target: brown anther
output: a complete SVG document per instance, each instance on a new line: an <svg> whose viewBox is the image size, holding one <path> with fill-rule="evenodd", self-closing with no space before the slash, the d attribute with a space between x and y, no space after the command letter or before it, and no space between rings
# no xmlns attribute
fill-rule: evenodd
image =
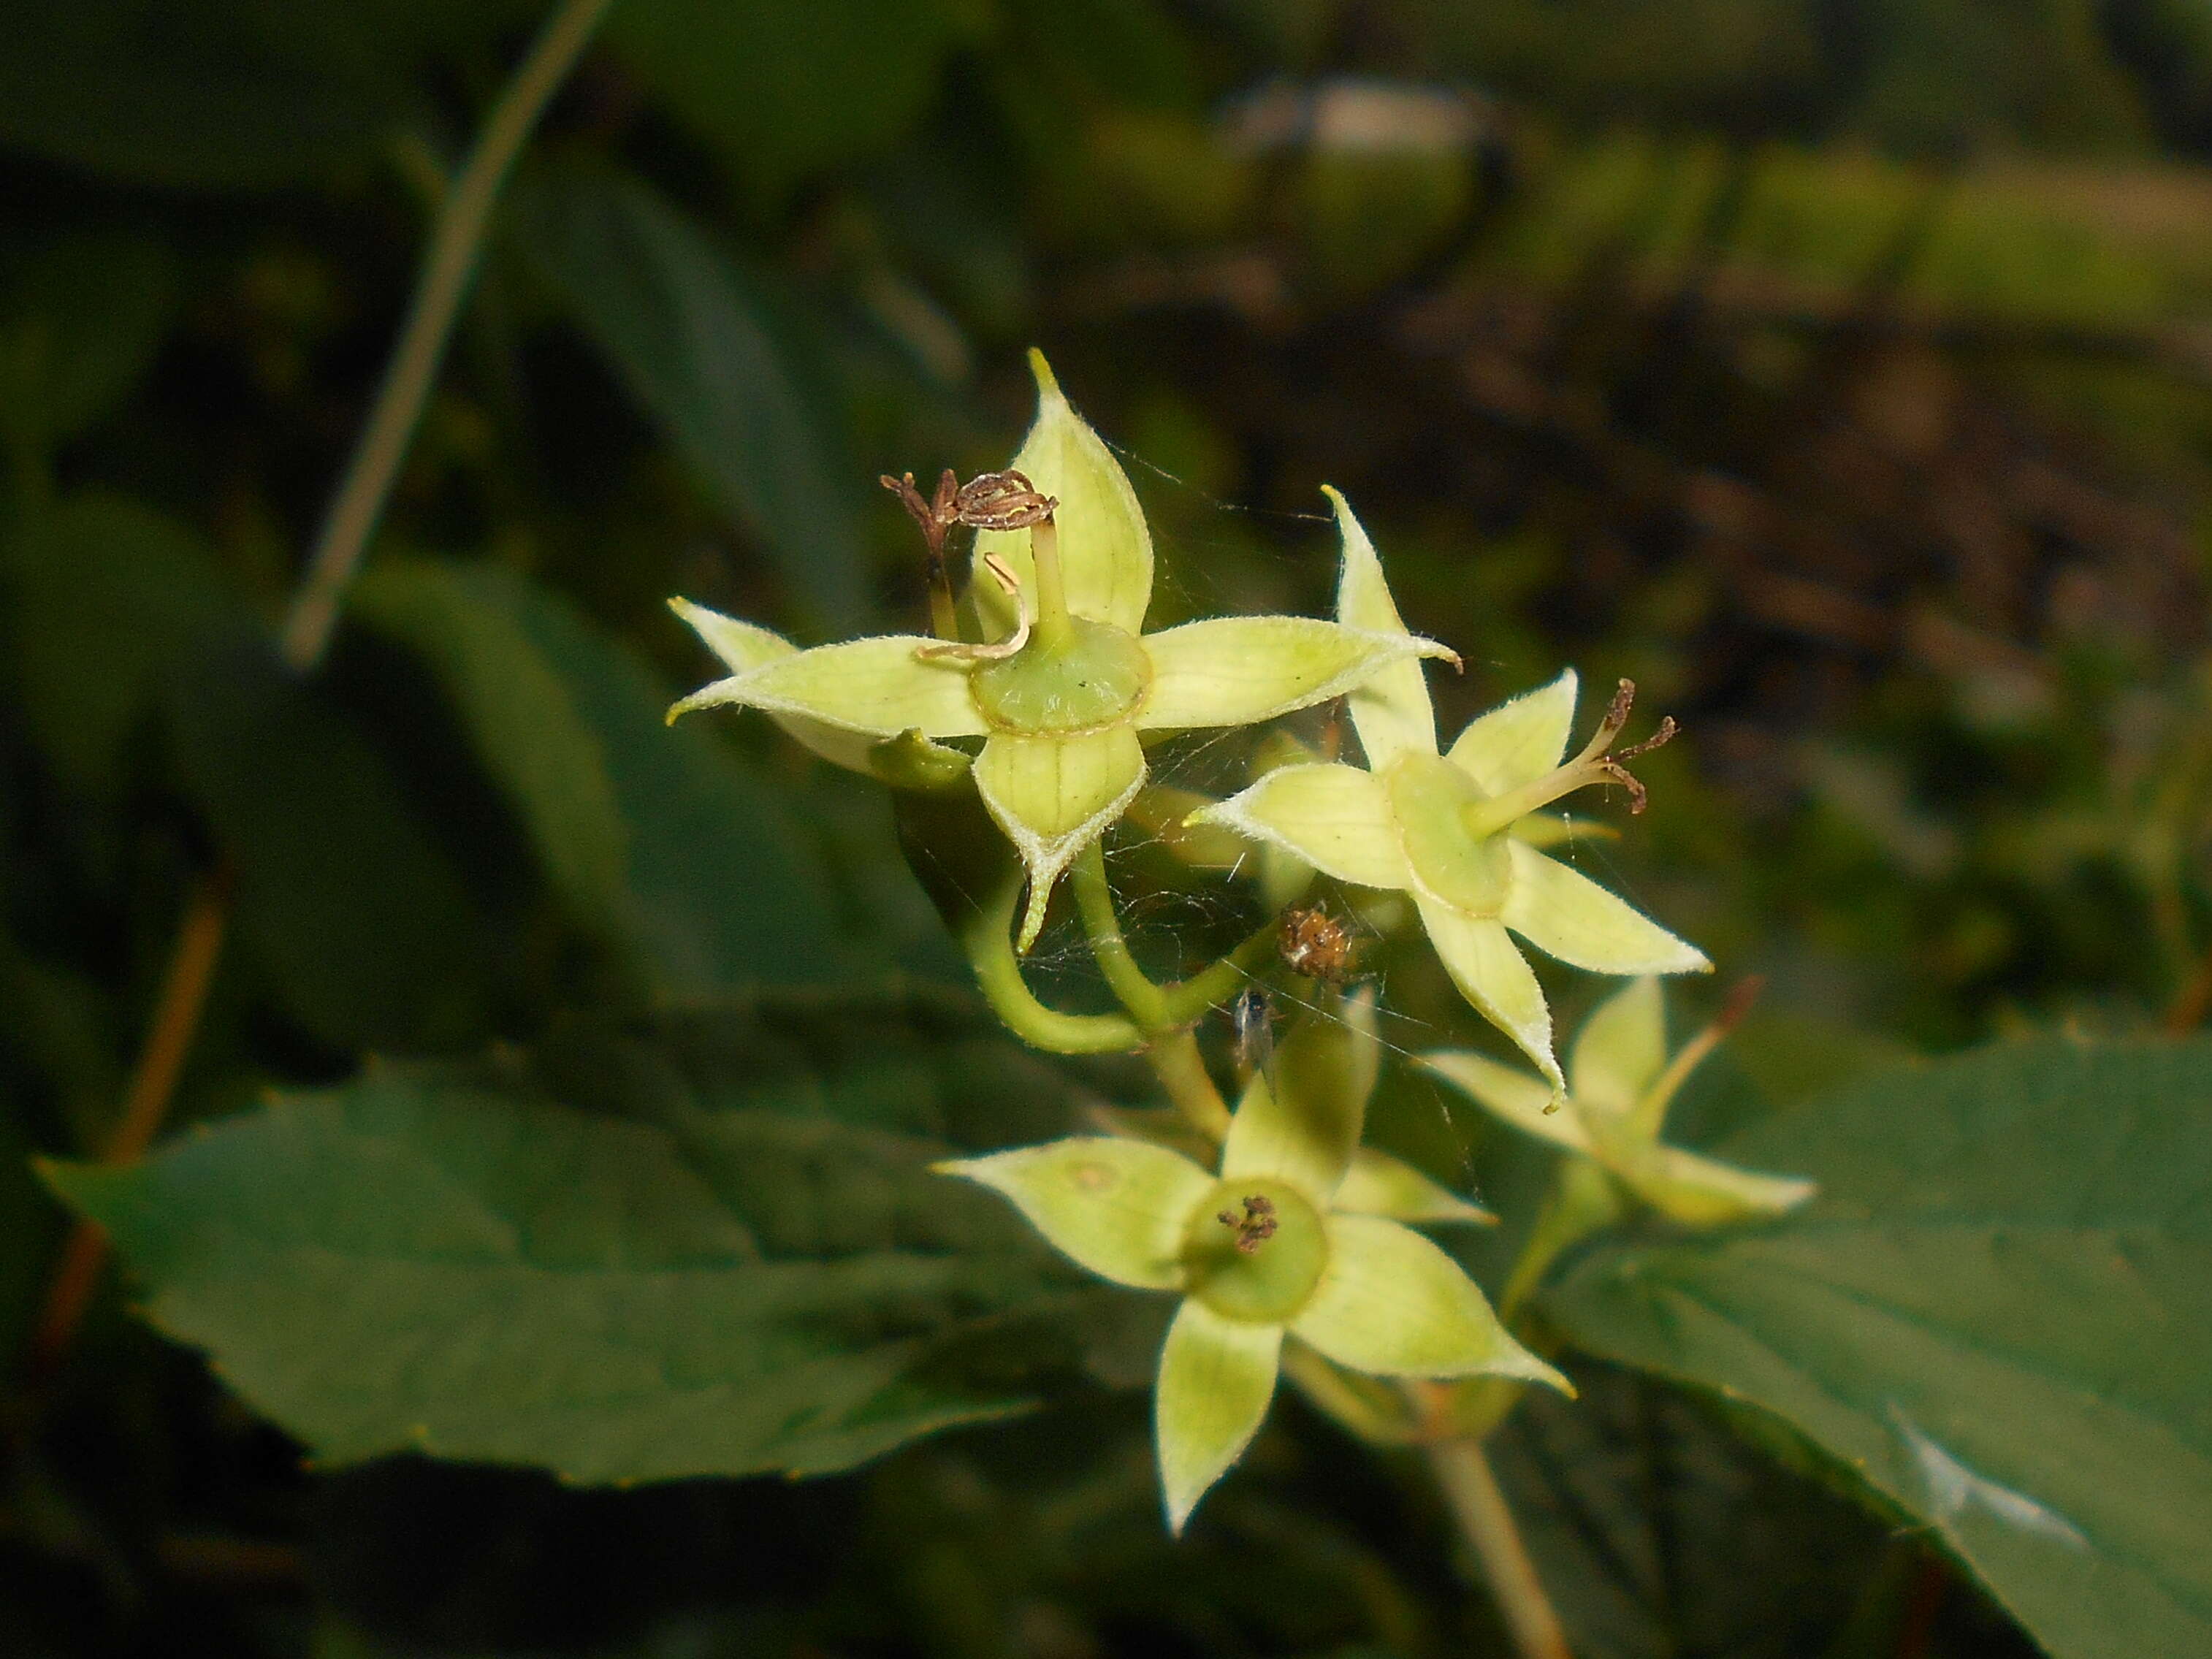
<svg viewBox="0 0 2212 1659"><path fill-rule="evenodd" d="M1252 1194L1242 1200L1243 1215L1226 1209L1217 1213L1217 1221L1235 1231L1235 1248L1242 1254L1253 1255L1265 1240L1273 1235L1279 1227L1273 1203L1263 1194Z"/></svg>
<svg viewBox="0 0 2212 1659"><path fill-rule="evenodd" d="M896 478L887 474L879 476L879 483L897 495L901 503L921 527L933 564L941 562L945 538L953 525L960 521L957 509L957 482L955 473L949 468L941 472L933 501L921 495L910 471Z"/></svg>
<svg viewBox="0 0 2212 1659"><path fill-rule="evenodd" d="M979 475L957 489L951 504L956 521L981 530L1005 531L1032 526L1052 518L1059 502L1036 490L1024 474L1012 470Z"/></svg>

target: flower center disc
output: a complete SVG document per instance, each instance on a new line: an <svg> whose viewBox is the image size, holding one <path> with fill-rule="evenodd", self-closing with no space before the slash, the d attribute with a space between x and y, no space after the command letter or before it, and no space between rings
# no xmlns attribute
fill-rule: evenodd
<svg viewBox="0 0 2212 1659"><path fill-rule="evenodd" d="M1308 1301L1327 1261L1328 1246L1320 1216L1304 1196L1281 1181L1260 1179L1223 1182L1194 1216L1186 1234L1184 1261L1191 1276L1190 1292L1222 1316L1249 1322L1286 1322Z"/></svg>
<svg viewBox="0 0 2212 1659"><path fill-rule="evenodd" d="M1476 916L1496 915L1502 908L1510 887L1510 866L1503 834L1478 837L1469 834L1464 821L1465 809L1486 799L1480 787L1449 761L1431 755L1407 754L1392 763L1385 777L1405 855L1421 884L1443 902Z"/></svg>
<svg viewBox="0 0 2212 1659"><path fill-rule="evenodd" d="M1052 648L1036 640L1014 656L977 669L970 681L978 709L994 728L1023 734L1080 732L1114 726L1135 711L1149 686L1152 673L1150 659L1137 638L1112 624L1073 617L1070 636Z"/></svg>

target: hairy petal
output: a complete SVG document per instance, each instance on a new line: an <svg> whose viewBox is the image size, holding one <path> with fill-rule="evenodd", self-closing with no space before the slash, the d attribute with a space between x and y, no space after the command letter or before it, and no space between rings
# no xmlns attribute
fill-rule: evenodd
<svg viewBox="0 0 2212 1659"><path fill-rule="evenodd" d="M1358 1148L1349 1170L1334 1200L1334 1208L1340 1212L1380 1216L1402 1222L1492 1224L1498 1218L1489 1212L1450 1191L1411 1164L1372 1147Z"/></svg>
<svg viewBox="0 0 2212 1659"><path fill-rule="evenodd" d="M847 732L886 739L915 728L931 738L982 735L988 729L972 698L965 672L957 666L917 659L915 648L934 643L924 638L894 635L861 639L773 658L742 673L710 684L672 706L670 719L695 709L728 704L758 708L774 714L798 716Z"/></svg>
<svg viewBox="0 0 2212 1659"><path fill-rule="evenodd" d="M1453 744L1447 757L1494 796L1542 776L1559 764L1570 738L1578 686L1576 672L1569 668L1551 684L1493 708L1471 723Z"/></svg>
<svg viewBox="0 0 2212 1659"><path fill-rule="evenodd" d="M975 1181L1007 1196L1054 1247L1086 1269L1118 1284L1147 1289L1179 1290L1185 1278L1181 1257L1188 1218L1211 1195L1216 1183L1213 1177L1191 1160L1158 1144L1119 1137L1079 1137L933 1166L937 1172Z"/></svg>
<svg viewBox="0 0 2212 1659"><path fill-rule="evenodd" d="M1702 952L1664 930L1621 900L1566 866L1520 842L1508 840L1513 881L1499 919L1512 930L1558 959L1591 971L1629 975L1711 971L1711 963Z"/></svg>
<svg viewBox="0 0 2212 1659"><path fill-rule="evenodd" d="M1347 704L1370 766L1378 771L1403 750L1436 753L1435 718L1419 659L1408 659L1382 669L1352 693ZM1331 487L1322 490L1334 506L1342 540L1342 567L1337 601L1337 620L1348 627L1382 635L1407 634L1372 544L1342 495Z"/></svg>
<svg viewBox="0 0 2212 1659"><path fill-rule="evenodd" d="M1144 729L1166 731L1256 723L1343 695L1393 664L1409 663L1419 655L1449 654L1441 645L1410 635L1363 631L1319 619L1283 616L1220 617L1188 623L1143 638L1155 675L1138 718Z"/></svg>
<svg viewBox="0 0 2212 1659"><path fill-rule="evenodd" d="M1417 892L1417 902L1431 941L1454 982L1474 1007L1511 1040L1534 1062L1555 1100L1565 1094L1565 1083L1552 1049L1552 1022L1540 986L1499 920L1472 916Z"/></svg>
<svg viewBox="0 0 2212 1659"><path fill-rule="evenodd" d="M1067 604L1073 614L1112 623L1133 635L1140 632L1152 592L1153 556L1148 526L1127 476L1105 444L1071 408L1042 355L1032 350L1030 362L1039 388L1039 412L1011 467L1024 474L1037 490L1059 501L1055 520ZM1016 603L983 571L985 556L995 555L1012 570L1025 591L1035 592L1029 531L979 531L975 538L970 595L996 637L1012 634L1018 622Z"/></svg>
<svg viewBox="0 0 2212 1659"><path fill-rule="evenodd" d="M770 662L798 655L798 647L772 631L677 597L668 601L671 609L696 631L737 678ZM890 740L872 732L854 731L804 716L773 712L770 717L786 734L817 755L842 768L888 781L886 768L875 752L877 744ZM967 757L924 739L927 758L964 768Z"/></svg>
<svg viewBox="0 0 2212 1659"><path fill-rule="evenodd" d="M975 762L973 775L985 806L1013 842L1028 871L1030 891L1018 948L1026 951L1041 929L1053 886L1078 854L1123 813L1144 785L1146 765L1140 744L1133 728L1120 726L1073 737L994 734Z"/></svg>
<svg viewBox="0 0 2212 1659"><path fill-rule="evenodd" d="M1155 1402L1155 1431L1170 1531L1179 1535L1198 1501L1243 1452L1264 1420L1275 1387L1283 1332L1279 1325L1247 1323L1225 1319L1194 1299L1185 1299L1170 1327L1161 1359Z"/></svg>
<svg viewBox="0 0 2212 1659"><path fill-rule="evenodd" d="M1602 1003L1585 1019L1571 1053L1568 1066L1571 1093L1578 1109L1625 1120L1666 1065L1665 1024L1662 992L1657 979L1644 975Z"/></svg>
<svg viewBox="0 0 2212 1659"><path fill-rule="evenodd" d="M1403 888L1411 881L1386 787L1370 773L1334 763L1279 767L1235 797L1193 815L1193 823L1218 824L1284 849L1340 879L1375 888Z"/></svg>
<svg viewBox="0 0 2212 1659"><path fill-rule="evenodd" d="M1492 1374L1547 1382L1571 1393L1565 1379L1518 1343L1501 1325L1480 1291L1444 1250L1409 1228L1382 1218L1338 1213L1325 1218L1330 1249L1328 1262L1310 1301L1291 1323L1291 1332L1338 1364L1369 1374L1435 1377Z"/></svg>
<svg viewBox="0 0 2212 1659"><path fill-rule="evenodd" d="M1417 1062L1462 1091L1497 1117L1516 1127L1578 1153L1591 1154L1594 1146L1577 1111L1551 1109L1556 1098L1547 1083L1478 1054L1466 1051L1435 1051L1418 1056Z"/></svg>

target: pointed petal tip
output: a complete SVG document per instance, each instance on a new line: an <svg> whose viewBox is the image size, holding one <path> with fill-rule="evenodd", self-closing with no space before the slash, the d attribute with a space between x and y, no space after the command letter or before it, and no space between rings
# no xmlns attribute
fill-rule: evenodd
<svg viewBox="0 0 2212 1659"><path fill-rule="evenodd" d="M1041 398L1064 398L1053 370L1041 349L1032 346L1027 351L1027 362L1037 386Z"/></svg>

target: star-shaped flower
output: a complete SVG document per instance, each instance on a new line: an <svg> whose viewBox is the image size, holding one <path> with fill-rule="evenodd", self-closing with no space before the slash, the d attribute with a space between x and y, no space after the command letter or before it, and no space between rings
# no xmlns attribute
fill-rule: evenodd
<svg viewBox="0 0 2212 1659"><path fill-rule="evenodd" d="M1556 840L1556 819L1528 816L1577 788L1610 783L1642 792L1620 763L1638 750L1610 752L1633 692L1626 682L1595 736L1573 759L1563 762L1578 689L1574 672L1474 720L1444 755L1437 753L1434 715L1419 664L1410 653L1355 688L1347 702L1370 769L1340 764L1291 765L1271 772L1238 795L1193 816L1285 848L1331 875L1354 884L1409 891L1443 963L1467 1000L1532 1058L1557 1097L1565 1086L1553 1053L1550 1013L1538 981L1510 936L1514 933L1560 960L1595 972L1629 975L1710 970L1705 957L1567 866L1538 851L1532 840ZM1345 544L1338 620L1365 635L1405 632L1372 545L1340 495L1330 490Z"/></svg>
<svg viewBox="0 0 2212 1659"><path fill-rule="evenodd" d="M1024 860L1030 888L1019 945L1034 941L1055 879L1133 800L1147 775L1142 738L1187 729L1249 725L1340 696L1392 664L1449 651L1403 630L1281 616L1213 618L1145 635L1153 574L1150 533L1127 477L1108 448L1068 405L1040 355L1031 354L1041 395L1038 417L1005 481L1005 511L964 520L1007 527L978 529L969 602L991 643L967 645L903 635L866 638L800 652L775 635L679 600L675 607L735 672L675 704L671 715L724 703L761 708L824 757L896 783L942 781L965 763L939 740L982 738L971 769L984 805Z"/></svg>
<svg viewBox="0 0 2212 1659"><path fill-rule="evenodd" d="M1119 1284L1182 1295L1161 1358L1156 1391L1156 1436L1168 1522L1178 1534L1200 1498L1239 1456L1266 1418L1285 1341L1304 1343L1336 1364L1372 1375L1438 1378L1489 1374L1569 1385L1504 1329L1480 1290L1445 1251L1395 1217L1425 1220L1484 1218L1411 1167L1358 1145L1376 1059L1371 994L1346 1000L1344 1021L1308 1020L1279 1045L1272 1077L1255 1075L1232 1118L1216 1172L1160 1143L1113 1136L1079 1137L937 1166L1004 1193L1055 1248L1090 1271Z"/></svg>
<svg viewBox="0 0 2212 1659"><path fill-rule="evenodd" d="M1455 1085L1504 1121L1596 1163L1644 1201L1685 1225L1705 1226L1783 1212L1808 1200L1816 1189L1810 1181L1759 1174L1661 1142L1667 1110L1681 1085L1734 1022L1725 1017L1667 1060L1662 994L1656 980L1641 977L1600 1006L1585 1021L1570 1056L1568 1111L1552 1110L1553 1093L1544 1082L1472 1052L1439 1051L1420 1056L1420 1063Z"/></svg>

